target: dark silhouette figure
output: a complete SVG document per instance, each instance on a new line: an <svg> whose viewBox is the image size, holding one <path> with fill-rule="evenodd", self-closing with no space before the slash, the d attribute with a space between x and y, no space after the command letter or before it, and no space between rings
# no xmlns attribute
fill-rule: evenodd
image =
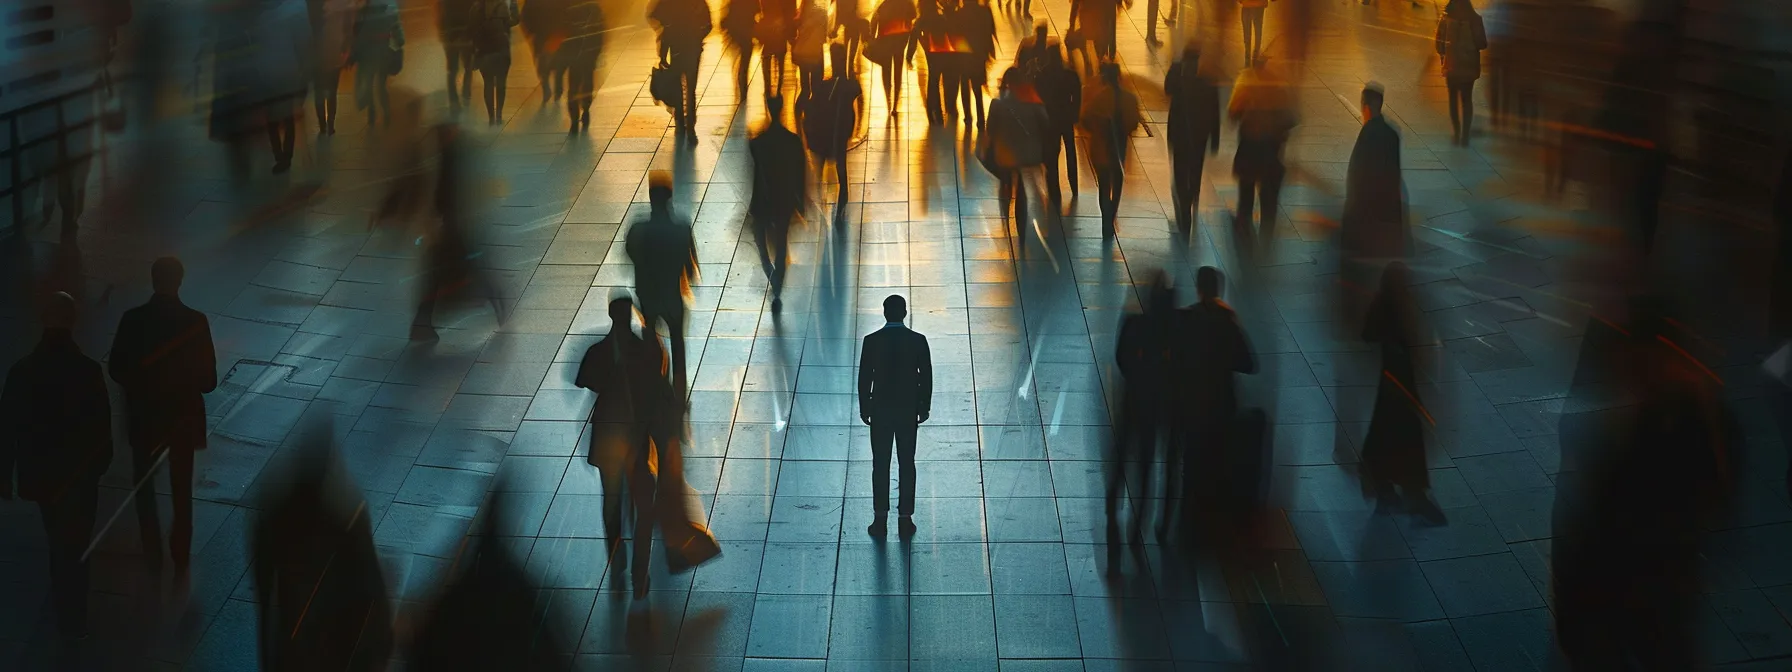
<svg viewBox="0 0 1792 672"><path fill-rule="evenodd" d="M667 66L678 80L680 90L677 104L673 106L676 131L689 142L695 143L696 87L704 40L714 28L706 0L657 0L648 14L659 32L659 52L661 63Z"/></svg>
<svg viewBox="0 0 1792 672"><path fill-rule="evenodd" d="M1705 532L1728 508L1741 437L1708 373L1671 343L1667 320L1646 300L1633 307L1635 316L1615 354L1614 380L1635 405L1599 413L1590 435L1569 433L1570 416L1563 416L1563 472L1559 475L1553 525L1556 534L1551 555L1557 640L1572 669L1698 669L1701 659L1697 624L1701 598L1701 548Z"/></svg>
<svg viewBox="0 0 1792 672"><path fill-rule="evenodd" d="M1238 128L1238 143L1233 162L1233 171L1239 186L1237 210L1234 223L1239 246L1246 256L1253 256L1257 239L1267 246L1274 243L1279 194L1285 174L1283 149L1297 121L1292 100L1285 84L1259 60L1254 66L1241 72L1236 80L1228 107L1228 116ZM1253 224L1253 211L1260 201L1261 229Z"/></svg>
<svg viewBox="0 0 1792 672"><path fill-rule="evenodd" d="M78 309L74 298L59 291L49 296L42 311L43 335L34 350L10 368L0 400L0 499L11 500L17 474L17 495L37 504L49 549L50 585L59 634L72 639L85 638L89 569L84 554L94 531L99 481L112 460L111 414L108 393L100 365L81 352L71 333Z"/></svg>
<svg viewBox="0 0 1792 672"><path fill-rule="evenodd" d="M1200 71L1199 52L1192 41L1180 59L1171 66L1165 80L1165 91L1170 101L1168 128L1168 144L1171 151L1175 221L1181 231L1188 232L1196 225L1205 156L1218 153L1220 134L1220 102L1218 86Z"/></svg>
<svg viewBox="0 0 1792 672"><path fill-rule="evenodd" d="M636 308L627 297L613 299L608 307L612 323L609 334L585 352L574 384L598 394L590 415L590 441L587 462L598 469L603 489L602 511L606 546L613 575L619 577L629 564L622 548L624 485L626 481L636 514L651 513L653 502L652 474L642 475L649 454L652 423L666 401L654 396L659 384L665 384L667 355L656 338L641 338L632 331ZM647 565L644 558L637 565L637 577L644 577ZM636 544L637 554L648 550L645 544Z"/></svg>
<svg viewBox="0 0 1792 672"><path fill-rule="evenodd" d="M1088 139L1087 148L1091 164L1095 168L1104 237L1113 237L1125 177L1124 165L1131 135L1140 125L1142 119L1138 97L1121 86L1119 66L1114 63L1103 63L1100 70L1100 84L1090 89L1085 96L1079 120Z"/></svg>
<svg viewBox="0 0 1792 672"><path fill-rule="evenodd" d="M915 28L917 42L924 51L927 73L921 86L929 122L935 125L943 124L949 112L955 119L957 112L958 69L955 65L954 41L948 14L956 9L956 0L922 0Z"/></svg>
<svg viewBox="0 0 1792 672"><path fill-rule="evenodd" d="M515 0L472 0L470 29L473 51L473 62L482 79L483 99L488 115L488 124L495 126L501 124L507 89L507 78L512 59L510 39L512 29L520 23L519 12Z"/></svg>
<svg viewBox="0 0 1792 672"><path fill-rule="evenodd" d="M280 174L290 170L296 141L297 123L307 88L313 85L310 69L314 56L308 20L293 11L289 12L286 4L270 4L257 21L255 58L256 80L260 87L261 106L274 160L273 173Z"/></svg>
<svg viewBox="0 0 1792 672"><path fill-rule="evenodd" d="M1150 497L1151 467L1156 461L1158 442L1173 407L1168 395L1176 337L1176 315L1173 291L1166 273L1156 272L1142 312L1126 316L1121 322L1115 357L1116 364L1125 381L1121 421L1115 428L1114 445L1105 483L1106 535L1111 570L1117 570L1122 541L1120 529L1120 500L1126 493L1129 479L1138 489L1125 541L1135 545L1143 544L1143 522L1146 516L1141 504ZM1172 442L1164 453L1166 509L1159 518L1160 537L1170 517L1166 502L1180 493L1178 484L1181 449Z"/></svg>
<svg viewBox="0 0 1792 672"><path fill-rule="evenodd" d="M1042 193L1044 152L1050 115L1038 101L1032 83L1023 76L1019 68L1009 68L1000 81L998 98L991 101L987 127L979 137L979 154L986 166L1000 178L999 194L1001 215L1006 219L1011 203L1017 230L1024 232L1031 222L1028 214L1029 202L1044 203L1048 194ZM1020 236L1016 242L1024 249L1025 236Z"/></svg>
<svg viewBox="0 0 1792 672"><path fill-rule="evenodd" d="M313 47L316 57L312 95L319 135L334 135L341 70L350 63L353 53L353 39L355 32L356 14L348 0L307 0L308 14L312 30Z"/></svg>
<svg viewBox="0 0 1792 672"><path fill-rule="evenodd" d="M797 0L760 0L761 13L755 27L755 34L760 43L762 64L762 76L766 97L780 95L784 88L785 60L797 32Z"/></svg>
<svg viewBox="0 0 1792 672"><path fill-rule="evenodd" d="M760 0L727 0L720 26L725 42L736 57L736 97L744 102L745 95L749 81L757 19L761 9Z"/></svg>
<svg viewBox="0 0 1792 672"><path fill-rule="evenodd" d="M1359 319L1381 268L1390 261L1408 256L1411 247L1410 232L1407 227L1400 153L1401 137L1382 115L1383 94L1377 85L1371 84L1362 92L1363 125L1353 149L1348 167L1345 200L1340 232L1340 245L1343 256L1344 304L1349 322Z"/></svg>
<svg viewBox="0 0 1792 672"><path fill-rule="evenodd" d="M1244 58L1247 67L1255 64L1260 60L1263 43L1263 32L1264 16L1270 0L1238 0Z"/></svg>
<svg viewBox="0 0 1792 672"><path fill-rule="evenodd" d="M495 495L484 510L485 528L456 560L456 572L428 612L421 616L411 642L407 669L423 672L458 672L468 670L515 670L535 672L564 669L562 656L572 644L555 639L554 629L546 624L558 617L551 599L545 599L520 560L512 554L500 524L506 504L502 495Z"/></svg>
<svg viewBox="0 0 1792 672"><path fill-rule="evenodd" d="M827 8L818 0L806 0L793 30L790 55L792 62L797 66L799 75L796 111L800 117L809 107L815 88L824 77L828 37L830 26Z"/></svg>
<svg viewBox="0 0 1792 672"><path fill-rule="evenodd" d="M775 314L782 308L781 295L789 263L788 236L792 220L804 206L806 198L806 165L801 138L785 126L782 119L782 97L771 97L766 100L767 121L763 129L749 141L749 150L754 162L754 187L748 215L764 271L772 291L771 308Z"/></svg>
<svg viewBox="0 0 1792 672"><path fill-rule="evenodd" d="M123 314L107 359L110 378L123 388L132 454L133 479L138 485L135 502L146 561L153 567L159 567L162 557L161 533L151 469L165 452L168 459L173 505L173 521L169 539L170 554L179 570L187 568L192 535L192 490L194 453L207 445L206 412L203 397L218 385L216 356L206 315L183 304L178 296L185 268L176 258L162 257L150 268L154 293L148 302Z"/></svg>
<svg viewBox="0 0 1792 672"><path fill-rule="evenodd" d="M463 200L468 183L468 149L458 127L452 124L439 124L431 130L440 153L434 193L434 217L426 217L433 225L433 229L425 238L424 260L425 270L417 311L413 320L410 337L414 340L433 340L439 337L433 325L438 300L459 298L472 290L482 291L501 323L504 317L500 293L488 274L478 267L469 228L470 208ZM382 207L382 213L390 213L401 207L409 196L403 191L413 183L401 182Z"/></svg>
<svg viewBox="0 0 1792 672"><path fill-rule="evenodd" d="M391 119L389 79L401 69L404 38L402 22L395 7L384 0L372 0L362 7L357 21L353 52L353 58L356 64L356 98L358 107L367 111L370 127L381 124L380 110L386 113L384 124L389 125Z"/></svg>
<svg viewBox="0 0 1792 672"><path fill-rule="evenodd" d="M247 179L250 169L250 140L257 132L264 130L264 115L258 105L264 88L256 73L256 56L262 52L255 40L260 4L222 8L213 16L215 34L211 41L213 95L209 103L208 131L210 139L224 143L231 177L239 186Z"/></svg>
<svg viewBox="0 0 1792 672"><path fill-rule="evenodd" d="M996 26L992 11L985 0L965 0L957 10L947 15L953 33L962 36L964 43L969 48L968 52L958 52L957 59L959 92L967 126L971 124L971 117L974 110L978 129L984 127L986 121L983 94L987 86L988 70L994 59L996 44Z"/></svg>
<svg viewBox="0 0 1792 672"><path fill-rule="evenodd" d="M1377 513L1388 513L1403 500L1411 511L1441 525L1444 514L1429 497L1429 475L1425 451L1423 423L1430 417L1418 394L1413 348L1421 344L1419 311L1409 292L1410 274L1404 262L1392 262L1382 272L1380 290L1370 304L1363 331L1363 340L1380 345L1382 368L1371 423L1361 452L1364 489L1377 500Z"/></svg>
<svg viewBox="0 0 1792 672"><path fill-rule="evenodd" d="M1481 51L1487 49L1488 43L1483 21L1469 0L1451 0L1446 6L1436 32L1435 43L1436 52L1442 59L1442 67L1448 89L1449 109L1454 135L1454 144L1466 147L1469 143L1473 117L1473 90L1475 83L1481 76Z"/></svg>
<svg viewBox="0 0 1792 672"><path fill-rule="evenodd" d="M604 47L604 36L607 24L601 5L595 0L578 0L568 7L566 15L568 22L567 36L559 52L565 68L567 109L570 133L590 129L590 109L594 99L596 70Z"/></svg>
<svg viewBox="0 0 1792 672"><path fill-rule="evenodd" d="M1050 45L1036 60L1038 64L1035 88L1048 114L1049 125L1046 137L1047 191L1055 209L1061 209L1062 201L1059 166L1064 167L1073 198L1078 192L1078 164L1075 135L1082 106L1082 82L1075 70L1069 67L1057 45Z"/></svg>
<svg viewBox="0 0 1792 672"><path fill-rule="evenodd" d="M1097 59L1104 63L1113 61L1116 54L1118 13L1123 9L1131 7L1131 0L1079 0L1072 8L1072 25L1081 30L1081 34L1093 45Z"/></svg>
<svg viewBox="0 0 1792 672"><path fill-rule="evenodd" d="M1016 51L1013 66L1036 76L1039 70L1045 66L1045 59L1061 58L1061 44L1059 40L1049 35L1049 23L1043 20L1035 22L1033 34L1022 39Z"/></svg>
<svg viewBox="0 0 1792 672"><path fill-rule="evenodd" d="M918 425L929 419L932 393L932 363L926 337L905 327L906 301L899 295L890 295L884 302L885 327L864 337L858 376L860 418L870 427L873 459L872 468L874 519L868 528L870 536L882 538L887 532L887 516L889 509L889 475L893 443L899 467L899 534L905 537L913 535L916 529L912 519L915 505L916 481L915 455Z"/></svg>
<svg viewBox="0 0 1792 672"><path fill-rule="evenodd" d="M343 486L328 479L332 457L329 430L314 428L285 474L292 479L263 505L250 536L259 621L259 646L265 671L341 670L384 670L393 647L386 584L373 542L373 522L358 492L341 496L330 491Z"/></svg>
<svg viewBox="0 0 1792 672"><path fill-rule="evenodd" d="M845 45L836 43L830 47L831 74L829 78L817 84L812 91L813 97L803 115L803 129L808 148L813 153L818 170L825 172L827 164L832 163L838 189L834 213L836 226L844 226L849 186L846 155L856 128L863 102L862 87L848 71L847 61L848 55Z"/></svg>
<svg viewBox="0 0 1792 672"><path fill-rule="evenodd" d="M1197 303L1180 311L1177 337L1172 350L1175 381L1171 394L1173 407L1180 410L1175 419L1175 446L1192 453L1188 458L1166 462L1166 469L1181 465L1182 474L1168 473L1165 480L1174 475L1194 490L1185 496L1180 490L1169 493L1167 499L1181 498L1185 512L1194 507L1205 533L1225 535L1219 524L1235 520L1245 512L1240 505L1245 503L1257 475L1244 469L1255 462L1257 445L1240 441L1251 437L1238 436L1239 414L1235 374L1255 374L1258 368L1247 337L1233 309L1220 298L1223 277L1215 267L1204 266L1196 274ZM1171 527L1167 509L1160 536Z"/></svg>
<svg viewBox="0 0 1792 672"><path fill-rule="evenodd" d="M865 51L866 56L880 66L885 97L892 118L897 117L900 105L905 60L912 60L917 43L913 38L918 13L913 0L884 0L878 4L871 20L872 37Z"/></svg>
<svg viewBox="0 0 1792 672"><path fill-rule="evenodd" d="M519 26L529 42L538 78L542 85L542 103L544 107L558 100L565 92L565 78L566 70L563 52L566 39L570 37L571 19L569 12L572 0L531 0L521 6Z"/></svg>
<svg viewBox="0 0 1792 672"><path fill-rule="evenodd" d="M631 225L625 239L625 250L635 269L635 293L644 319L645 333L654 333L661 321L665 323L670 341L673 375L678 393L682 397L687 387L685 336L686 300L690 284L698 274L698 264L692 228L688 221L673 216L670 203L672 189L670 176L656 172L650 179L651 212L648 217Z"/></svg>
<svg viewBox="0 0 1792 672"><path fill-rule="evenodd" d="M447 69L447 87L451 109L456 110L471 99L473 73L475 69L474 55L472 3L468 0L437 0L438 36L442 43Z"/></svg>

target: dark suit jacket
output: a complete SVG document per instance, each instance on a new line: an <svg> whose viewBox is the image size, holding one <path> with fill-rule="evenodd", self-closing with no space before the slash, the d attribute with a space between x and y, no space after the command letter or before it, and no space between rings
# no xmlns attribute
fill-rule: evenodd
<svg viewBox="0 0 1792 672"><path fill-rule="evenodd" d="M181 303L178 298L157 295L141 306L128 311L123 315L108 358L109 376L125 390L131 443L134 449L147 452L163 444L180 449L203 449L206 442L206 413L203 396L217 387L216 357L206 315Z"/></svg>
<svg viewBox="0 0 1792 672"><path fill-rule="evenodd" d="M787 226L792 215L802 207L806 185L806 161L801 138L780 122L773 122L749 141L749 149L754 162L754 187L750 208L756 226Z"/></svg>
<svg viewBox="0 0 1792 672"><path fill-rule="evenodd" d="M916 422L919 417L930 413L932 386L930 350L924 336L905 327L887 326L864 337L858 380L860 413L874 422Z"/></svg>
<svg viewBox="0 0 1792 672"><path fill-rule="evenodd" d="M1194 153L1197 159L1204 145L1211 151L1217 151L1219 145L1221 108L1218 88L1212 81L1196 72L1189 71L1186 63L1180 61L1172 65L1164 82L1166 94L1170 99L1170 111L1167 131L1170 147L1177 153Z"/></svg>
<svg viewBox="0 0 1792 672"><path fill-rule="evenodd" d="M1197 426L1216 426L1231 422L1238 412L1234 373L1256 373L1257 366L1247 338L1232 308L1219 301L1197 303L1180 311L1182 320L1181 352L1175 354L1177 383L1182 393L1179 405L1189 413L1187 419Z"/></svg>
<svg viewBox="0 0 1792 672"><path fill-rule="evenodd" d="M673 437L681 426L683 405L666 378L666 353L657 340L645 340L627 331L611 334L589 348L581 362L574 384L598 394L588 422L630 426L630 432L652 432L655 439L663 440ZM627 456L592 452L587 455L588 463L600 467L616 463ZM596 442L591 445L593 451L616 448Z"/></svg>
<svg viewBox="0 0 1792 672"><path fill-rule="evenodd" d="M1366 121L1360 131L1348 167L1345 201L1340 233L1342 246L1348 253L1372 257L1392 257L1408 255L1411 242L1407 233L1400 155L1401 142L1398 132L1380 116Z"/></svg>
<svg viewBox="0 0 1792 672"><path fill-rule="evenodd" d="M35 350L10 368L0 403L0 490L8 490L17 472L19 494L28 501L55 502L68 488L81 483L96 483L111 463L112 447L110 402L100 365L80 351L68 330L47 330Z"/></svg>

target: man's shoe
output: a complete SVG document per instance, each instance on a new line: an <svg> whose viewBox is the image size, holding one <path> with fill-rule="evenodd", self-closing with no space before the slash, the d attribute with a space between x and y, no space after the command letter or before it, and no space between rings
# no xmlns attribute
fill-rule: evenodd
<svg viewBox="0 0 1792 672"><path fill-rule="evenodd" d="M867 527L868 534L873 537L881 538L887 536L887 519L881 516L875 518L871 524Z"/></svg>
<svg viewBox="0 0 1792 672"><path fill-rule="evenodd" d="M898 530L900 536L906 538L914 536L918 529L914 523L911 516L903 516L899 517Z"/></svg>

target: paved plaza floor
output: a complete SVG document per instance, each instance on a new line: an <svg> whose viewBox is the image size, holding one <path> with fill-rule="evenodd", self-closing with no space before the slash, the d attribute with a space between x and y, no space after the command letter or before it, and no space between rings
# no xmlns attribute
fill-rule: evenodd
<svg viewBox="0 0 1792 672"><path fill-rule="evenodd" d="M1301 170L1284 191L1273 249L1262 264L1239 264L1230 233L1232 129L1202 182L1202 221L1194 241L1173 236L1162 93L1145 92L1149 131L1134 140L1116 239L1103 240L1086 158L1081 193L1060 225L1024 233L1024 256L996 212L996 182L970 156L964 126L928 126L913 78L894 118L866 63L867 112L850 161L846 219L809 221L793 231L790 285L776 314L743 213L753 170L745 139L765 121L757 73L744 103L733 92L733 61L714 36L704 54L696 146L682 148L644 86L655 58L651 31L628 24L611 33L589 133L568 135L563 108L543 103L520 38L504 126L468 126L481 153L479 261L494 274L512 312L501 327L483 305L443 314L438 343L406 339L421 273L414 233L367 225L381 191L383 146L343 93L342 134L320 141L307 129L294 177L269 176L262 156L245 191L223 178L220 148L199 138L147 158L108 161L95 183L178 169L170 221L88 217L76 242L34 229L8 274L50 268L84 279L86 351L102 354L120 313L145 299L151 258L178 253L189 267L185 301L210 315L224 385L208 399L214 433L196 465L194 563L184 586L143 573L128 510L98 544L92 639L73 652L54 644L37 513L21 502L0 503L0 669L255 669L256 613L245 539L258 501L308 422L332 422L345 471L364 492L403 633L428 604L496 490L507 499L500 534L542 587L565 662L579 670L1234 670L1261 649L1323 669L1537 671L1553 665L1548 564L1561 413L1578 411L1567 395L1587 310L1569 291L1577 242L1554 233L1584 212L1545 204L1534 151L1487 131L1471 148L1451 147L1443 81L1430 60L1433 9L1319 1L1290 160ZM1169 557L1154 539L1112 577L1103 532L1102 457L1118 395L1112 356L1118 323L1157 269L1170 271L1188 302L1197 266L1218 265L1262 367L1242 385L1245 405L1265 408L1275 424L1269 547L1232 574ZM628 223L645 214L647 174L673 172L676 212L695 221L700 267L689 318L690 441L684 468L725 551L716 562L673 576L657 561L646 617L629 618L630 597L607 577L597 475L584 459L583 422L594 397L571 384L579 356L610 327L605 304L634 277L620 242ZM1336 326L1337 261L1329 240L1357 127L1357 95L1366 80L1381 81L1398 131L1414 227L1416 294L1441 342L1421 356L1419 393L1437 423L1427 434L1432 483L1448 525L1371 514L1355 474L1379 375L1378 354ZM1700 620L1705 659L1743 671L1792 667L1792 522L1778 449L1747 339L1715 338L1732 349L1716 365L1755 449L1734 520L1711 534ZM858 422L854 384L859 338L882 324L881 301L891 293L907 296L915 329L929 336L935 369L932 419L919 430L917 536L878 544L864 533L872 513L868 430ZM405 1L410 53L397 85L424 92L430 111L446 108L432 4ZM1138 79L1160 81L1176 48L1145 45L1141 1L1122 24L1118 60ZM121 451L101 493L102 520L125 501L130 461ZM1223 77L1241 68L1235 24L1214 28L1227 47L1207 57ZM1001 10L999 73L1032 21ZM27 312L0 315L13 361L33 340ZM1038 0L1032 11L1064 32L1067 0ZM1265 32L1274 58L1283 15L1275 8ZM1127 513L1158 505L1132 496Z"/></svg>

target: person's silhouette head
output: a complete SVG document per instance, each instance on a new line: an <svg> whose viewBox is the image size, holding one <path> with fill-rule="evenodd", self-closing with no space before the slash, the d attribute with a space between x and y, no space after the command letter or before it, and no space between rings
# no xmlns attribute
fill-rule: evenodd
<svg viewBox="0 0 1792 672"><path fill-rule="evenodd" d="M1047 22L1043 20L1038 20L1035 25L1035 46L1042 48L1047 46L1048 28Z"/></svg>
<svg viewBox="0 0 1792 672"><path fill-rule="evenodd" d="M72 296L65 292L55 292L47 297L41 310L41 319L46 329L59 329L64 330L72 328L77 316L77 305Z"/></svg>
<svg viewBox="0 0 1792 672"><path fill-rule="evenodd" d="M1204 302L1218 299L1220 294L1222 281L1222 274L1217 268L1210 266L1203 266L1196 271L1196 289L1199 300Z"/></svg>
<svg viewBox="0 0 1792 672"><path fill-rule="evenodd" d="M612 333L616 333L620 330L625 331L630 330L635 312L632 300L626 296L612 298L607 311L613 322Z"/></svg>
<svg viewBox="0 0 1792 672"><path fill-rule="evenodd" d="M151 270L152 288L155 294L170 296L177 295L184 279L184 266L180 260L174 257L161 257L153 262Z"/></svg>
<svg viewBox="0 0 1792 672"><path fill-rule="evenodd" d="M650 204L654 211L662 211L667 209L672 195L672 178L669 172L663 171L653 171L649 176L649 192Z"/></svg>
<svg viewBox="0 0 1792 672"><path fill-rule="evenodd" d="M905 299L900 295L892 295L886 298L883 303L883 312L887 322L896 323L901 323L905 319L907 312Z"/></svg>
<svg viewBox="0 0 1792 672"><path fill-rule="evenodd" d="M1373 118L1380 117L1384 101L1384 91L1379 83L1371 82L1365 85L1361 95L1363 121L1367 121Z"/></svg>
<svg viewBox="0 0 1792 672"><path fill-rule="evenodd" d="M1003 73L999 80L998 85L999 90L1004 91L1010 91L1015 86L1025 81L1021 69L1017 67L1009 67Z"/></svg>

